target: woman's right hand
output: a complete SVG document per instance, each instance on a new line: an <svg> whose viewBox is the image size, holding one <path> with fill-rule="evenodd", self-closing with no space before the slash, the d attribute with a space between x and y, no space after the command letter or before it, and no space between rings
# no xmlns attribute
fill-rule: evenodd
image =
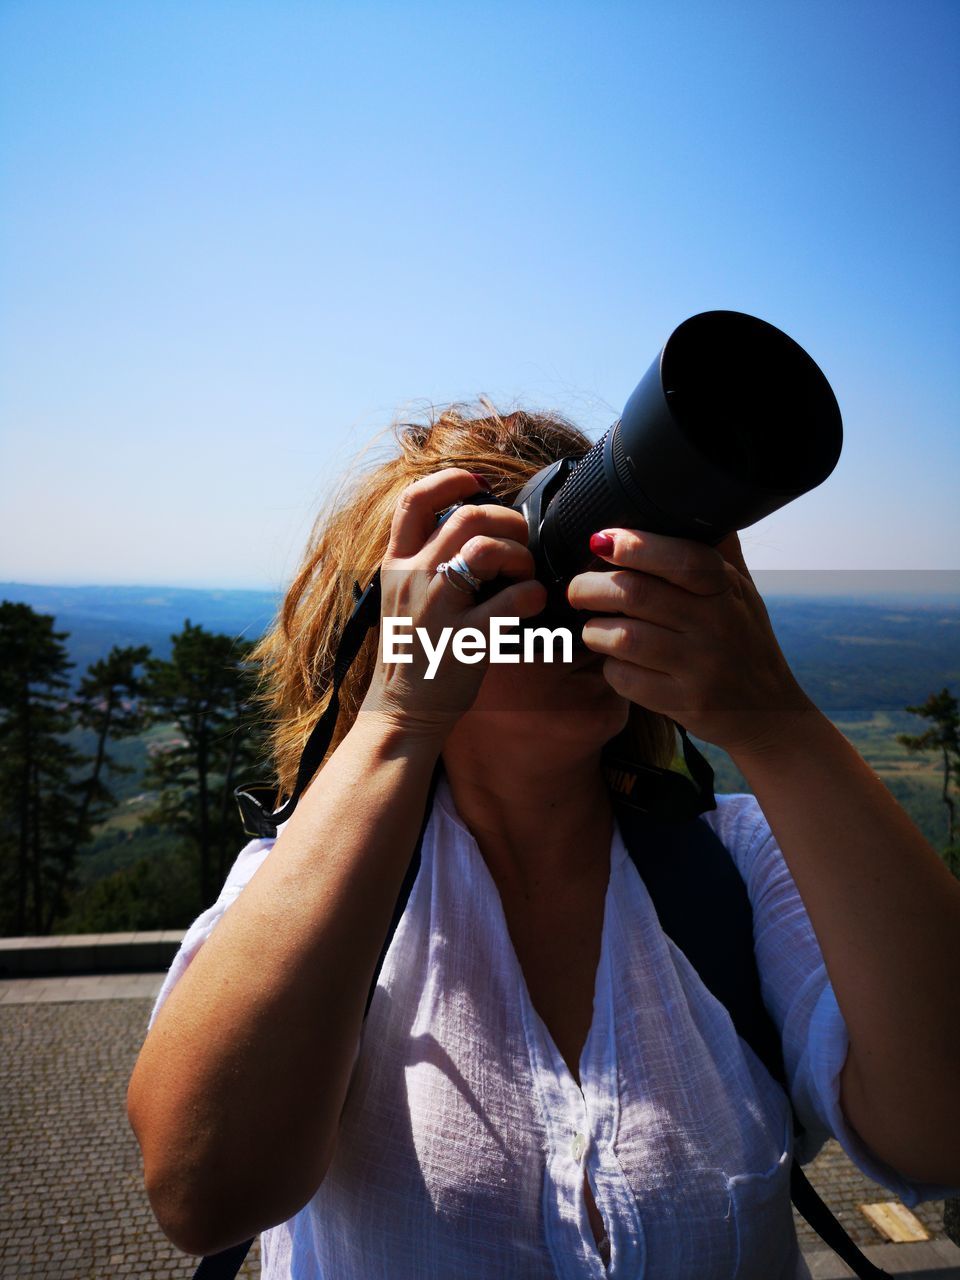
<svg viewBox="0 0 960 1280"><path fill-rule="evenodd" d="M452 653L452 634L463 627L477 628L489 643L489 622L494 615L527 619L545 607L547 589L533 577L534 560L527 546L527 519L517 510L496 504L464 505L437 527L438 512L479 492L484 485L469 470L448 468L413 482L402 492L393 518L389 542L380 575L382 597L380 639L374 673L360 712L377 714L402 727L442 739L472 703L480 687L489 659L473 664L462 662ZM475 577L487 582L500 576L516 580L486 601L478 601L474 593L450 582L435 567L460 552ZM413 658L408 663L384 662L383 619L391 616L411 619L401 630L413 640L398 651ZM454 628L432 680L426 678L428 659L415 632L424 627L435 647L445 626Z"/></svg>

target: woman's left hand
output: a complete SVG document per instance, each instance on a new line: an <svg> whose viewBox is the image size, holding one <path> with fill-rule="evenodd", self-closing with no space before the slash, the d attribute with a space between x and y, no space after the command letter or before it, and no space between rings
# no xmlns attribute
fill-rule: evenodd
<svg viewBox="0 0 960 1280"><path fill-rule="evenodd" d="M816 709L795 678L777 642L765 605L744 562L737 533L733 531L714 548L691 540L615 527L591 538L593 553L615 567L611 570L589 570L574 577L568 587L568 601L578 609L598 613L585 624L582 637L587 647L605 656L604 677L618 693L648 709L676 720L695 736L735 753L762 751L779 740L797 716Z"/></svg>

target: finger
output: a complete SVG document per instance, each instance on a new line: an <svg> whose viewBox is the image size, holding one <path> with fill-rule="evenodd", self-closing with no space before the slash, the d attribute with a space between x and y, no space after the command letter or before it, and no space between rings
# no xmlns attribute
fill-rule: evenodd
<svg viewBox="0 0 960 1280"><path fill-rule="evenodd" d="M682 721L684 708L679 697L679 688L674 678L661 672L649 670L614 657L609 656L604 659L602 673L608 684L622 696L650 711Z"/></svg>
<svg viewBox="0 0 960 1280"><path fill-rule="evenodd" d="M498 592L488 600L478 604L468 617L469 624L485 630L494 616L525 618L533 617L545 608L547 600L547 588L536 579L531 578L523 581L514 583Z"/></svg>
<svg viewBox="0 0 960 1280"><path fill-rule="evenodd" d="M387 558L406 558L416 554L436 527L437 513L457 501L470 496L485 487L474 474L462 468L446 468L440 471L414 481L401 492L392 520L387 552Z"/></svg>
<svg viewBox="0 0 960 1280"><path fill-rule="evenodd" d="M521 580L533 577L535 567L533 557L527 547L509 539L493 538L479 535L468 540L451 558L459 556L466 564L470 573L484 583L490 582L500 576ZM429 588L431 596L453 599L452 593L461 596L466 593L476 600L475 589L454 568L445 573L435 573Z"/></svg>
<svg viewBox="0 0 960 1280"><path fill-rule="evenodd" d="M614 544L608 551L603 549L595 535L591 540L591 549L602 559L610 563L655 575L694 595L716 595L732 590L741 580L739 572L721 556L716 549L692 540L630 529L617 528L603 530L601 534Z"/></svg>
<svg viewBox="0 0 960 1280"><path fill-rule="evenodd" d="M648 622L628 617L590 618L581 631L584 645L596 652L623 660L653 671L668 674L677 667L677 634Z"/></svg>
<svg viewBox="0 0 960 1280"><path fill-rule="evenodd" d="M659 577L631 569L614 569L607 571L589 570L575 576L567 588L567 601L576 608L589 612L612 613L646 619L676 632L685 631L695 623L690 606L690 594Z"/></svg>
<svg viewBox="0 0 960 1280"><path fill-rule="evenodd" d="M753 579L744 559L738 533L734 530L718 543L715 548L728 563L730 563L752 583Z"/></svg>
<svg viewBox="0 0 960 1280"><path fill-rule="evenodd" d="M455 511L440 526L435 528L422 546L425 562L433 565L455 555L471 537L481 535L511 539L525 547L528 540L528 528L526 520L522 513L512 508L494 504L473 505L468 503Z"/></svg>
<svg viewBox="0 0 960 1280"><path fill-rule="evenodd" d="M534 577L535 565L533 555L526 546L510 539L478 535L467 540L454 555L459 554L466 563L471 573L485 582L492 580L501 574L509 578L520 579Z"/></svg>

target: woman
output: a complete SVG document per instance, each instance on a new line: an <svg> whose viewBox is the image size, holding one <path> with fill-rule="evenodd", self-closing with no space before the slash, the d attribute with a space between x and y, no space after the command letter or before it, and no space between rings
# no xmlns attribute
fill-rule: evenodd
<svg viewBox="0 0 960 1280"><path fill-rule="evenodd" d="M704 817L733 855L750 893L764 998L781 1034L794 1105L807 1130L808 1160L832 1132L862 1169L912 1204L960 1186L960 1009L952 969L960 926L960 887L866 764L804 695L780 651L734 534L715 548L626 529L598 530L590 545L607 569L577 575L568 599L593 616L582 633L587 649L572 665L462 663L448 651L431 681L416 646L407 664L381 662L373 634L350 672L332 750L275 841L253 841L241 854L218 902L193 925L163 988L128 1093L151 1201L164 1231L185 1251L210 1254L261 1231L267 1277L763 1277L805 1276L790 1213L789 1172L793 1138L789 1102L668 938L623 844L600 768L601 748L626 727L652 764L673 758L673 719L729 752L756 795L724 795ZM302 745L321 712L337 638L352 605L350 586L383 565L383 617L406 617L435 637L444 626L486 628L493 614L529 619L544 607L521 516L503 505L467 506L438 528L436 513L486 487L505 498L556 457L585 452L589 441L559 417L520 413L502 417L485 401L482 417L453 410L399 432L400 454L361 479L321 524L260 657L275 715L275 756L282 790L290 791ZM421 824L437 759L443 763L422 845L422 864L364 1022L365 998ZM484 603L457 572L436 570L460 553L474 578L514 580Z"/></svg>

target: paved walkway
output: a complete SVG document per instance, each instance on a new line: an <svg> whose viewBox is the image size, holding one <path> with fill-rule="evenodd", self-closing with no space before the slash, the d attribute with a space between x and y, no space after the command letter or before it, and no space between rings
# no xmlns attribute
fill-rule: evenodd
<svg viewBox="0 0 960 1280"><path fill-rule="evenodd" d="M162 974L36 979L0 981L0 1280L95 1280L192 1276L196 1263L168 1242L155 1223L143 1190L140 1153L125 1116L126 1087ZM960 1278L960 1250L943 1238L942 1202L926 1202L913 1210L934 1237L934 1244L886 1246L856 1205L892 1199L891 1193L862 1176L833 1141L804 1171L859 1246L881 1246L869 1255L896 1275L916 1274L944 1280ZM851 1275L796 1213L799 1238L817 1280ZM246 1278L260 1274L256 1245L240 1274Z"/></svg>
<svg viewBox="0 0 960 1280"><path fill-rule="evenodd" d="M197 1262L179 1251L161 1234L143 1190L140 1152L125 1115L126 1086L146 1030L147 1020L162 974L90 978L22 979L0 984L0 1252L0 1280L130 1280L192 1276ZM259 1249L249 1257L240 1275L259 1276Z"/></svg>

